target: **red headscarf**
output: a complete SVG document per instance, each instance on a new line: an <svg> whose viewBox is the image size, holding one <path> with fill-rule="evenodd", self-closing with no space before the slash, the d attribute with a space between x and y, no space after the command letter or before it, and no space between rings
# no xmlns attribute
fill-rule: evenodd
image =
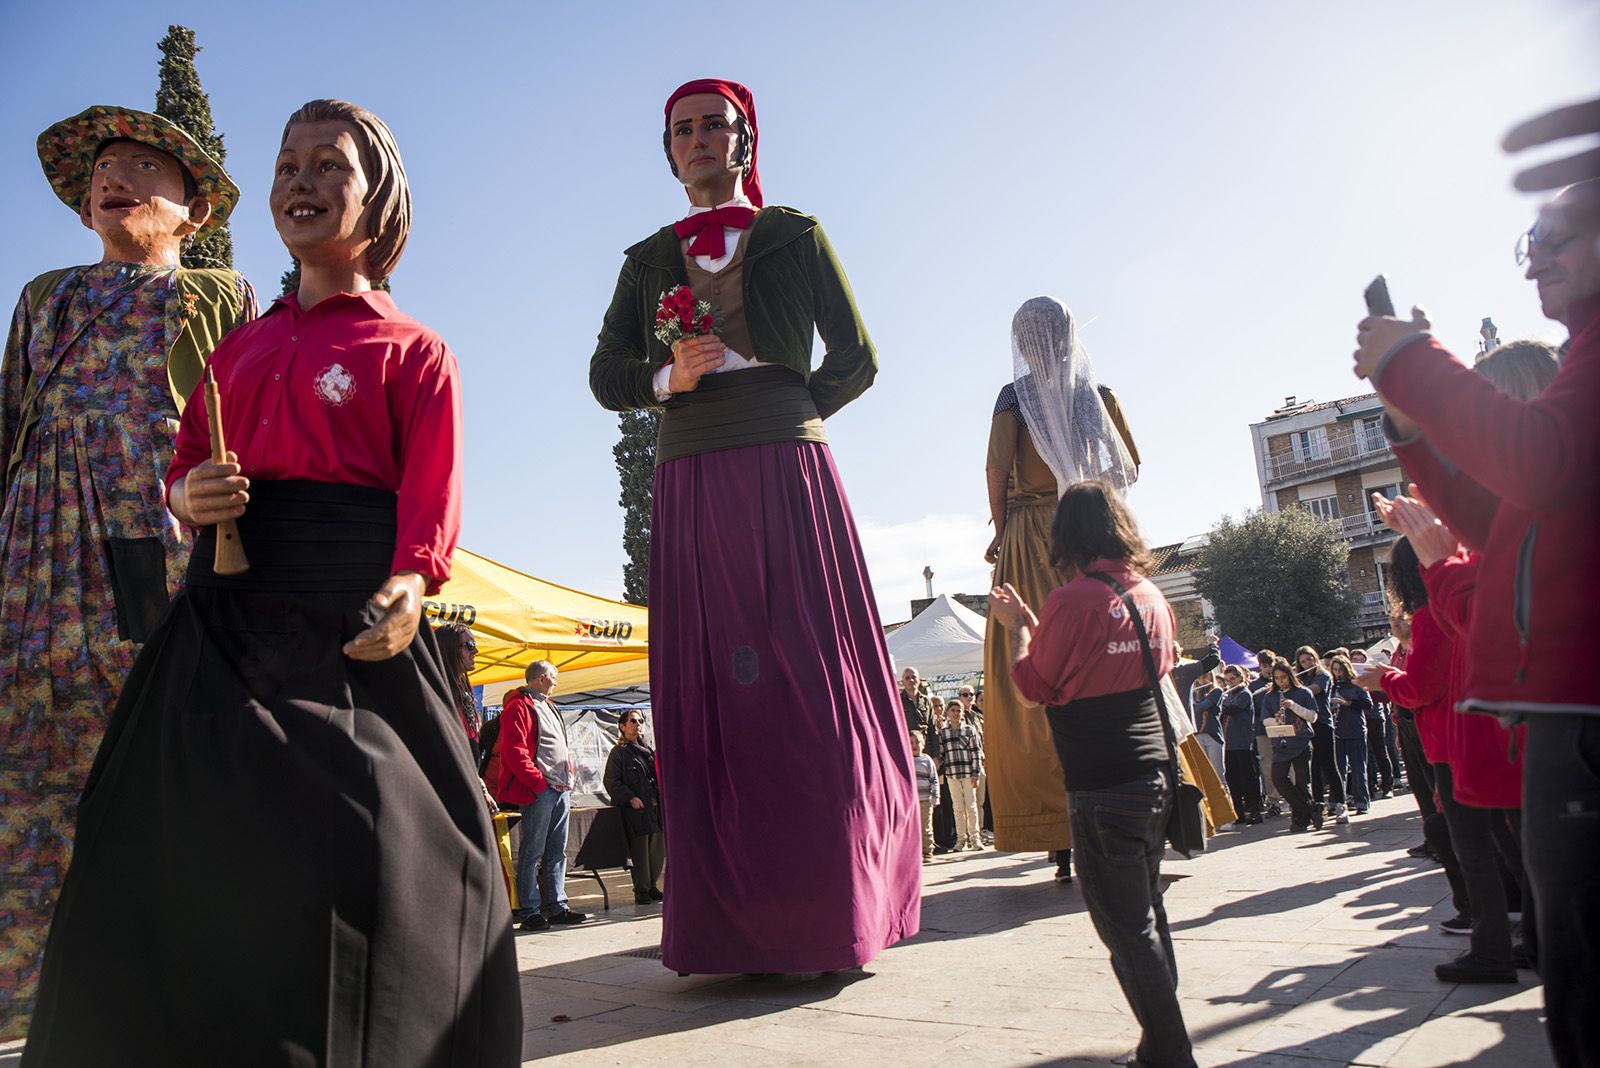
<svg viewBox="0 0 1600 1068"><path fill-rule="evenodd" d="M743 192L758 209L764 205L757 164L758 130L753 96L743 84L723 79L698 79L685 83L672 93L665 106L664 122L670 124L673 106L680 99L689 95L712 93L720 95L729 100L748 125L750 141L747 172L743 180Z"/></svg>

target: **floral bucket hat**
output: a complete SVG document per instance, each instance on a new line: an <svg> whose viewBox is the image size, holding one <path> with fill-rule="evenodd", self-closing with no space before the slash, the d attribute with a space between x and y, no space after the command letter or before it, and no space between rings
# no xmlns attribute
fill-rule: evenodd
<svg viewBox="0 0 1600 1068"><path fill-rule="evenodd" d="M37 151L46 176L58 197L76 212L80 210L91 181L94 161L102 145L111 140L129 140L152 146L177 158L193 177L199 194L209 200L212 212L201 232L224 221L238 200L239 190L223 169L186 131L157 114L121 107L97 105L51 126L37 137Z"/></svg>

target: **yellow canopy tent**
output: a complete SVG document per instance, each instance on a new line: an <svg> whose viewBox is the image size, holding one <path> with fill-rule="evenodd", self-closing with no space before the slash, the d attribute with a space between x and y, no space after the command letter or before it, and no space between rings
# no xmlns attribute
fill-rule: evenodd
<svg viewBox="0 0 1600 1068"><path fill-rule="evenodd" d="M636 684L647 680L647 609L583 593L532 577L458 547L454 555L451 578L438 595L423 602L425 618L434 625L457 621L469 625L478 646L477 667L469 680L475 685L522 678L527 666L535 660L549 660L562 670L562 689L570 691Z"/></svg>

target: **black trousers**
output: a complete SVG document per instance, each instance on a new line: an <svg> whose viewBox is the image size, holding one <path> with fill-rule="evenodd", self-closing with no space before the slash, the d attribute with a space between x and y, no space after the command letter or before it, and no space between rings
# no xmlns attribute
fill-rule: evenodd
<svg viewBox="0 0 1600 1068"><path fill-rule="evenodd" d="M1557 1064L1565 1068L1600 1065L1600 911L1600 785L1600 715L1537 713L1528 716L1524 768L1523 847L1526 867L1536 905L1540 974L1544 981L1548 1036Z"/></svg>
<svg viewBox="0 0 1600 1068"><path fill-rule="evenodd" d="M1393 790L1395 771L1390 760L1388 746L1385 739L1385 723L1382 717L1367 717L1368 759L1366 768L1368 780L1369 797L1376 797L1379 792Z"/></svg>
<svg viewBox="0 0 1600 1068"><path fill-rule="evenodd" d="M1505 888L1492 829L1496 810L1463 805L1454 798L1453 769L1447 764L1434 764L1438 795L1467 894L1470 915L1473 919L1471 949L1476 956L1502 964L1511 962L1511 940Z"/></svg>
<svg viewBox="0 0 1600 1068"><path fill-rule="evenodd" d="M1246 816L1261 817L1263 806L1259 758L1253 743L1248 750L1226 750L1224 764L1227 783L1235 809L1241 818Z"/></svg>
<svg viewBox="0 0 1600 1068"><path fill-rule="evenodd" d="M1345 804L1345 792L1342 780L1336 767L1334 738L1331 724L1324 715L1313 727L1314 737L1312 752L1312 796L1317 803Z"/></svg>
<svg viewBox="0 0 1600 1068"><path fill-rule="evenodd" d="M1279 793L1290 804L1292 824L1298 828L1310 825L1313 821L1313 802L1309 790L1312 758L1311 751L1307 750L1287 760L1275 760L1272 767L1272 780Z"/></svg>

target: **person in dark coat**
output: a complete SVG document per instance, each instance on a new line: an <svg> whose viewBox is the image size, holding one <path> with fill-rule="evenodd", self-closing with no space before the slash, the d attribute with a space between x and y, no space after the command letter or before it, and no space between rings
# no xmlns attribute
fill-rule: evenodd
<svg viewBox="0 0 1600 1068"><path fill-rule="evenodd" d="M645 715L639 710L629 710L622 715L619 740L609 755L603 778L604 789L620 812L632 859L632 875L636 905L663 901L663 895L658 885L665 857L664 833L654 751L640 735Z"/></svg>

